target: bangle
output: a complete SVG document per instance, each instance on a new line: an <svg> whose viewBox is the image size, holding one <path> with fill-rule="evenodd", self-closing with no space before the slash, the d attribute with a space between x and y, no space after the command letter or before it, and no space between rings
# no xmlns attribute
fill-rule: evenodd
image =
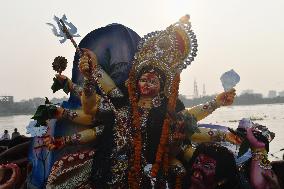
<svg viewBox="0 0 284 189"><path fill-rule="evenodd" d="M80 143L81 135L77 133L70 136L65 136L64 139L64 143L67 144L79 144Z"/></svg>
<svg viewBox="0 0 284 189"><path fill-rule="evenodd" d="M94 93L95 89L96 83L94 79L85 79L84 86L84 92L87 97L89 97Z"/></svg>
<svg viewBox="0 0 284 189"><path fill-rule="evenodd" d="M206 103L202 106L202 109L205 111L209 111L207 112L211 113L217 109L218 107L216 99L215 99L211 101Z"/></svg>
<svg viewBox="0 0 284 189"><path fill-rule="evenodd" d="M260 153L267 154L267 152L265 148L252 148L252 152L255 153Z"/></svg>
<svg viewBox="0 0 284 189"><path fill-rule="evenodd" d="M78 116L77 112L73 111L69 109L64 109L62 114L62 118L63 118L70 120L74 120L77 116L78 118Z"/></svg>
<svg viewBox="0 0 284 189"><path fill-rule="evenodd" d="M98 125L100 126L96 126L94 130L95 130L96 137L97 136L98 136L102 134L104 130L104 125Z"/></svg>
<svg viewBox="0 0 284 189"><path fill-rule="evenodd" d="M73 90L72 90L75 95L79 97L81 96L83 89L82 87L74 83L72 85Z"/></svg>
<svg viewBox="0 0 284 189"><path fill-rule="evenodd" d="M261 149L252 149L252 160L257 161L259 161L259 166L263 169L271 169L272 167L269 160L268 159L267 153L265 149L263 148Z"/></svg>
<svg viewBox="0 0 284 189"><path fill-rule="evenodd" d="M108 94L111 98L118 98L123 97L123 95L121 91L116 87L112 89L111 89Z"/></svg>

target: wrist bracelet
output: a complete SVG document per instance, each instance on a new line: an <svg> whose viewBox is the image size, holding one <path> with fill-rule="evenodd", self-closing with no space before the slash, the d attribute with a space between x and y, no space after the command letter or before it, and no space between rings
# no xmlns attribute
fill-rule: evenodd
<svg viewBox="0 0 284 189"><path fill-rule="evenodd" d="M94 79L85 79L84 86L84 88L83 89L86 96L89 97L93 94L95 90L96 82L95 83Z"/></svg>
<svg viewBox="0 0 284 189"><path fill-rule="evenodd" d="M73 111L69 109L64 109L62 114L62 118L63 118L70 120L74 120L77 116L78 118L78 116L77 112Z"/></svg>
<svg viewBox="0 0 284 189"><path fill-rule="evenodd" d="M72 86L73 90L72 91L76 96L80 97L82 93L83 89L82 87L78 85L73 83Z"/></svg>
<svg viewBox="0 0 284 189"><path fill-rule="evenodd" d="M259 164L258 165L263 169L271 169L272 167L269 160L268 159L267 153L265 149L253 149L252 152L252 160L257 161L259 161Z"/></svg>
<svg viewBox="0 0 284 189"><path fill-rule="evenodd" d="M207 112L211 113L217 109L218 107L216 99L215 99L211 101L206 103L202 106L202 109L205 111L209 111Z"/></svg>
<svg viewBox="0 0 284 189"><path fill-rule="evenodd" d="M65 144L79 144L80 143L81 135L77 133L75 134L74 134L70 136L65 136L64 139Z"/></svg>

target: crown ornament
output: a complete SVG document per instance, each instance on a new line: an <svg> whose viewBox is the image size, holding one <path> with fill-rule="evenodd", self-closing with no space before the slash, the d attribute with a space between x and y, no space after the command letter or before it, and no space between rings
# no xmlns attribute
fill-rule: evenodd
<svg viewBox="0 0 284 189"><path fill-rule="evenodd" d="M134 55L133 69L136 73L134 75L138 76L143 69L148 66L158 69L164 73L166 81L165 82L164 93L167 97L171 92L171 88L173 79L176 75L181 73L181 71L191 64L197 54L197 48L198 46L196 36L192 30L189 15L185 15L177 22L171 25L164 30L160 31L152 32L144 36L141 40L138 45L138 52Z"/></svg>

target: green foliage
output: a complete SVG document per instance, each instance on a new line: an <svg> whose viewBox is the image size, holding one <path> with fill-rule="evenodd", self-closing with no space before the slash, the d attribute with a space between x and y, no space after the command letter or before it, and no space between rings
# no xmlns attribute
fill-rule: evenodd
<svg viewBox="0 0 284 189"><path fill-rule="evenodd" d="M44 105L40 105L37 109L35 113L32 118L33 119L37 121L36 127L42 126L46 126L47 124L47 120L54 118L57 110L57 107L55 105L51 104L47 97Z"/></svg>
<svg viewBox="0 0 284 189"><path fill-rule="evenodd" d="M53 83L51 87L51 88L53 92L54 93L61 89L63 89L63 90L67 95L70 91L69 90L68 84L68 80L67 78L63 81L65 82L60 82L56 77L54 78L53 79Z"/></svg>

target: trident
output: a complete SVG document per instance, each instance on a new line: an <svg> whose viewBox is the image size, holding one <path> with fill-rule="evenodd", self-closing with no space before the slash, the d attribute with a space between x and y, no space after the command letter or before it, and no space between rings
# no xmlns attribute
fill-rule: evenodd
<svg viewBox="0 0 284 189"><path fill-rule="evenodd" d="M83 53L81 49L78 46L73 37L80 37L79 33L78 35L77 33L77 29L71 22L67 22L67 18L65 14L64 14L60 20L56 15L53 19L56 21L56 22L58 26L59 30L56 29L56 26L51 23L47 23L48 26L49 24L52 28L52 31L55 36L63 38L60 40L60 43L64 43L68 38L71 41L76 50L79 54L80 57L82 57ZM91 80L95 81L96 84L100 90L103 97L108 103L116 115L116 110L114 106L103 89L99 81L99 79L101 76L101 74L100 73L94 74L96 73L90 73L91 77ZM97 65L98 69L102 69L98 66L100 65ZM91 64L90 60L89 63L90 64ZM68 26L69 28L66 27Z"/></svg>

